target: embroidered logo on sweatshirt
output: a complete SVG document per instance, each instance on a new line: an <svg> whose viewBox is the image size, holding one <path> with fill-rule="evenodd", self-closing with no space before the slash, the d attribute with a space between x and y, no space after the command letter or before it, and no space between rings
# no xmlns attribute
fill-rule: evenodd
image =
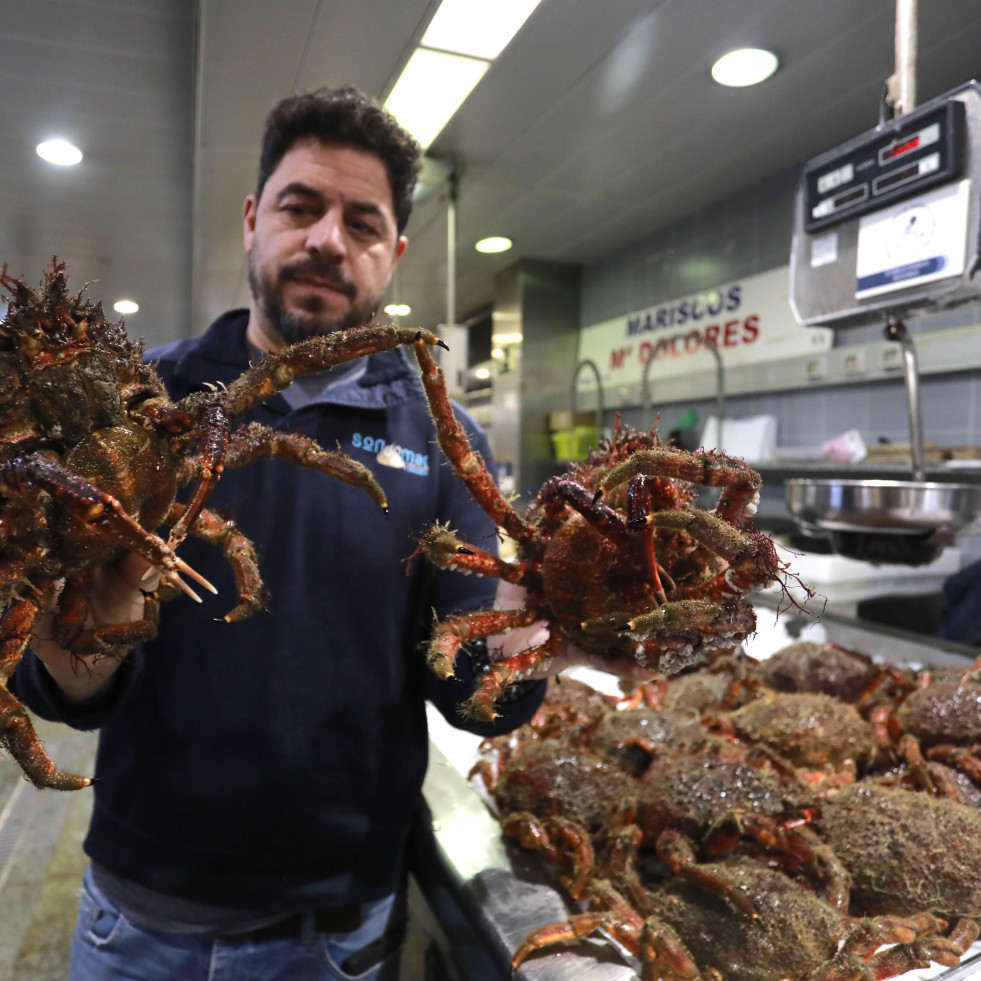
<svg viewBox="0 0 981 981"><path fill-rule="evenodd" d="M381 437L374 437L355 432L352 437L352 445L370 454L374 454L375 460L381 465L397 469L401 469L416 475L427 475L429 471L428 453L419 453L394 443L389 443Z"/></svg>

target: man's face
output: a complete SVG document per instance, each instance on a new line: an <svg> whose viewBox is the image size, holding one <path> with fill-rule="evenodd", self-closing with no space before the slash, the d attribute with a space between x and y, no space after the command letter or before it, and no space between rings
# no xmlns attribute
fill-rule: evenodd
<svg viewBox="0 0 981 981"><path fill-rule="evenodd" d="M379 158L362 150L305 139L293 145L268 179L257 202L252 194L246 199L244 211L244 240L248 258L251 297L249 339L262 349L273 349L315 334L323 334L367 322L378 307L407 241L398 235L391 189L385 167Z"/></svg>

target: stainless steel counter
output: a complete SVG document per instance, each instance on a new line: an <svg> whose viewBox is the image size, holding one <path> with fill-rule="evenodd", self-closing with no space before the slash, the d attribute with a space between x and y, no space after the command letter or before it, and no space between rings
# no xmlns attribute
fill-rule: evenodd
<svg viewBox="0 0 981 981"><path fill-rule="evenodd" d="M510 970L510 957L531 930L564 919L576 909L554 885L547 869L537 856L504 839L484 800L465 778L468 767L476 758L477 738L450 728L434 715L432 721L431 761L423 792L428 808L416 847L417 878L445 929L460 939L467 981L504 981L512 977L524 981L638 981L638 966L631 956L604 937L588 938L568 947L557 947L530 957L515 974ZM750 651L754 656L767 656L788 638L817 629L827 640L899 663L969 665L978 653L971 649L829 614L817 618L782 609L776 621L783 633L778 638L761 629L760 643L773 645L770 650ZM974 946L957 969L914 971L902 976L902 981L967 981L981 978L981 943ZM773 619L780 599L764 595L757 604L760 620Z"/></svg>

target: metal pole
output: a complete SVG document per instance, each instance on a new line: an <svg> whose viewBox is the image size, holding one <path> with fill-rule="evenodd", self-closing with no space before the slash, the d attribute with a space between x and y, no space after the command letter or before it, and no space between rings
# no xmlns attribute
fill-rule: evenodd
<svg viewBox="0 0 981 981"><path fill-rule="evenodd" d="M890 80L890 94L895 116L900 116L909 112L916 107L917 17L918 0L897 0L896 6L895 55L895 73Z"/></svg>
<svg viewBox="0 0 981 981"><path fill-rule="evenodd" d="M459 187L458 171L454 165L448 175L447 238L447 303L446 322L451 325L456 323L456 291L455 287L456 273L456 207Z"/></svg>
<svg viewBox="0 0 981 981"><path fill-rule="evenodd" d="M925 481L925 455L919 385L919 374L915 346L906 326L902 321L892 320L886 325L885 335L888 339L898 342L901 346L904 358L904 370L907 392L913 481L921 482Z"/></svg>

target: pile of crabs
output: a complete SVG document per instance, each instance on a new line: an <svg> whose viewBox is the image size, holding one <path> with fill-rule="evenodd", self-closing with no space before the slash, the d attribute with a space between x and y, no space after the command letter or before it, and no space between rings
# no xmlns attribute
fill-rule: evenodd
<svg viewBox="0 0 981 981"><path fill-rule="evenodd" d="M580 911L561 922L535 928L513 955L514 967L541 950L601 932L637 958L644 981L852 981L889 978L935 965L954 966L978 937L981 920L981 659L969 668L921 670L879 663L869 655L828 644L798 642L759 662L736 648L698 667L614 698L568 676L553 684L536 718L513 734L485 741L472 777L495 810L505 835L539 854Z"/></svg>

